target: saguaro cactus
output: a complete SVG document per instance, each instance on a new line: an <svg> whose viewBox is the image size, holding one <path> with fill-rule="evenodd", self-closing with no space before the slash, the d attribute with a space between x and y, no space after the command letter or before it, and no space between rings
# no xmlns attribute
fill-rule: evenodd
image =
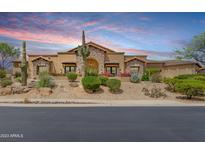
<svg viewBox="0 0 205 154"><path fill-rule="evenodd" d="M21 68L22 82L22 86L26 86L27 84L27 67L26 52L26 42L24 41L22 45L22 55Z"/></svg>
<svg viewBox="0 0 205 154"><path fill-rule="evenodd" d="M80 56L81 56L83 61L83 64L81 68L82 70L81 69L82 72L82 76L85 76L86 67L87 63L87 58L90 54L89 47L90 46L86 45L85 36L84 30L82 33L82 45L80 46L78 46L78 52L77 52L79 57Z"/></svg>

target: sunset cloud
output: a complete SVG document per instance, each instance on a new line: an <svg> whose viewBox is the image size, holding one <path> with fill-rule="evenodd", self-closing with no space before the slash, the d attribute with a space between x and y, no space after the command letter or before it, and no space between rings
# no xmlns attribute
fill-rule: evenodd
<svg viewBox="0 0 205 154"><path fill-rule="evenodd" d="M47 31L44 33L34 33L22 30L14 30L0 27L0 35L9 37L14 38L18 40L23 40L39 42L44 43L49 43L62 44L66 44L77 45L79 42L79 40L71 37L65 37L61 35L57 35L49 33L49 31Z"/></svg>
<svg viewBox="0 0 205 154"><path fill-rule="evenodd" d="M54 13L50 12L44 13L6 13L2 12L0 15L0 41L6 41L11 44L19 47L20 41L24 40L29 41L28 50L35 52L48 51L57 52L60 50L67 50L80 44L81 42L81 33L84 29L86 33L86 40L95 42L112 49L121 52L125 52L128 54L138 54L149 55L149 57L164 57L170 58L173 54L174 49L180 48L188 43L194 36L199 34L204 31L204 25L205 13L85 13ZM196 22L189 22L194 21Z"/></svg>

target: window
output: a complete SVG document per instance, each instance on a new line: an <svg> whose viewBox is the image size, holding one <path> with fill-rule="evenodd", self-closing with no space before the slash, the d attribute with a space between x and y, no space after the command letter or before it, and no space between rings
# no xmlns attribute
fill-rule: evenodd
<svg viewBox="0 0 205 154"><path fill-rule="evenodd" d="M71 72L75 72L76 70L76 66L65 66L65 73Z"/></svg>
<svg viewBox="0 0 205 154"><path fill-rule="evenodd" d="M112 74L114 76L118 75L117 74L117 67L115 66L107 66L106 68L106 72Z"/></svg>

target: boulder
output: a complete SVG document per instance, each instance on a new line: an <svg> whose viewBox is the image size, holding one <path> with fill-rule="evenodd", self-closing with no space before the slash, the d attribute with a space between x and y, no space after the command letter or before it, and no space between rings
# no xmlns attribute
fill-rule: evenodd
<svg viewBox="0 0 205 154"><path fill-rule="evenodd" d="M38 89L34 88L36 89L31 89L28 93L28 95L32 96L36 96L40 94Z"/></svg>
<svg viewBox="0 0 205 154"><path fill-rule="evenodd" d="M52 89L51 88L43 87L45 88L40 88L38 89L41 96L48 96L52 94Z"/></svg>
<svg viewBox="0 0 205 154"><path fill-rule="evenodd" d="M8 87L0 88L0 96L11 95L12 93L12 87L10 86L6 86Z"/></svg>
<svg viewBox="0 0 205 154"><path fill-rule="evenodd" d="M15 94L19 94L23 93L24 87L20 86L18 87L12 87L12 93Z"/></svg>
<svg viewBox="0 0 205 154"><path fill-rule="evenodd" d="M15 87L20 87L21 85L21 83L19 82L15 82L10 86Z"/></svg>
<svg viewBox="0 0 205 154"><path fill-rule="evenodd" d="M21 83L15 82L16 83L12 84L12 92L13 94L17 94L28 93L26 92L30 91L31 88L29 88L26 86L22 86Z"/></svg>
<svg viewBox="0 0 205 154"><path fill-rule="evenodd" d="M25 87L22 92L25 93L29 92L31 89L32 88Z"/></svg>
<svg viewBox="0 0 205 154"><path fill-rule="evenodd" d="M28 83L27 87L30 88L34 88L36 85L36 80L32 80Z"/></svg>

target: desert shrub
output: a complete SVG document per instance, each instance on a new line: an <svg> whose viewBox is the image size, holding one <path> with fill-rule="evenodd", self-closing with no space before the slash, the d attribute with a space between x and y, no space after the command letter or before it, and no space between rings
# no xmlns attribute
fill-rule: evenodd
<svg viewBox="0 0 205 154"><path fill-rule="evenodd" d="M15 72L14 75L15 78L21 77L21 72Z"/></svg>
<svg viewBox="0 0 205 154"><path fill-rule="evenodd" d="M205 81L205 76L195 76L194 79L197 80Z"/></svg>
<svg viewBox="0 0 205 154"><path fill-rule="evenodd" d="M161 83L162 79L162 76L160 74L156 73L157 74L153 74L151 77L151 81L155 83Z"/></svg>
<svg viewBox="0 0 205 154"><path fill-rule="evenodd" d="M160 73L160 69L158 68L147 68L146 70L149 74L151 77L153 74Z"/></svg>
<svg viewBox="0 0 205 154"><path fill-rule="evenodd" d="M94 68L90 67L86 67L85 71L86 69L85 74L87 76L98 76L98 70Z"/></svg>
<svg viewBox="0 0 205 154"><path fill-rule="evenodd" d="M121 85L121 81L117 79L109 79L107 82L107 86L108 86L111 92L116 92L120 90Z"/></svg>
<svg viewBox="0 0 205 154"><path fill-rule="evenodd" d="M37 86L38 88L43 87L48 87L53 88L55 85L55 83L53 79L48 73L49 72L44 71L46 72L41 72L39 75L39 81L37 82Z"/></svg>
<svg viewBox="0 0 205 154"><path fill-rule="evenodd" d="M22 82L22 78L20 77L18 77L14 79L16 80L16 81L21 83Z"/></svg>
<svg viewBox="0 0 205 154"><path fill-rule="evenodd" d="M142 78L140 79L143 81L149 81L150 80L149 73L145 71L143 74Z"/></svg>
<svg viewBox="0 0 205 154"><path fill-rule="evenodd" d="M160 69L158 68L147 68L144 73L141 80L144 81L150 81L151 77L155 74L159 74L160 73Z"/></svg>
<svg viewBox="0 0 205 154"><path fill-rule="evenodd" d="M2 87L4 87L8 86L12 84L12 80L8 78L3 78L0 83Z"/></svg>
<svg viewBox="0 0 205 154"><path fill-rule="evenodd" d="M163 98L167 97L166 93L165 92L160 89L162 88L158 88L156 86L152 87L149 91L149 89L144 87L142 90L142 91L144 94L144 95L154 98L158 98L163 97Z"/></svg>
<svg viewBox="0 0 205 154"><path fill-rule="evenodd" d="M130 82L135 83L139 83L140 81L139 77L137 73L132 73L130 78Z"/></svg>
<svg viewBox="0 0 205 154"><path fill-rule="evenodd" d="M155 88L152 88L150 93L150 97L154 98L158 98L163 97L163 98L167 97L166 93L161 90L161 88L153 87Z"/></svg>
<svg viewBox="0 0 205 154"><path fill-rule="evenodd" d="M82 78L82 84L85 90L88 92L92 93L98 90L101 84L101 82L99 78L95 76L84 76L86 77Z"/></svg>
<svg viewBox="0 0 205 154"><path fill-rule="evenodd" d="M106 86L108 78L109 77L104 76L100 76L98 77L101 82L101 86L102 85Z"/></svg>
<svg viewBox="0 0 205 154"><path fill-rule="evenodd" d="M164 84L165 83L169 86L167 87L168 89L169 90L173 92L177 91L175 90L176 88L176 83L180 81L179 79L173 78L165 78L164 80Z"/></svg>
<svg viewBox="0 0 205 154"><path fill-rule="evenodd" d="M68 73L66 75L68 79L68 80L72 81L72 82L76 80L78 75L76 74L78 73L72 72Z"/></svg>
<svg viewBox="0 0 205 154"><path fill-rule="evenodd" d="M200 96L204 95L205 87L205 85L203 81L197 80L191 80L188 79L184 80L180 80L180 82L177 82L176 85L176 91L181 93L187 96L187 99L191 99L194 96Z"/></svg>
<svg viewBox="0 0 205 154"><path fill-rule="evenodd" d="M0 70L0 79L1 79L5 78L7 73L6 72L5 70L1 69Z"/></svg>

